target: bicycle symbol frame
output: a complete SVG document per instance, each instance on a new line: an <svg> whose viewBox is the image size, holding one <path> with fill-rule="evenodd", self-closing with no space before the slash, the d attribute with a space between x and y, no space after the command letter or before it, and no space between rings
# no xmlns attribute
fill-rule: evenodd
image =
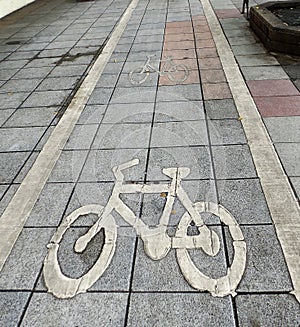
<svg viewBox="0 0 300 327"><path fill-rule="evenodd" d="M149 76L151 72L155 72L161 76L167 76L170 81L177 83L182 83L188 78L189 74L188 68L184 65L180 64L176 64L172 61L172 57L167 57L159 61L160 63L164 63L161 70L156 69L150 62L152 57L155 57L155 55L147 56L147 60L143 66L138 67L129 73L129 81L134 85L139 85L145 82Z"/></svg>
<svg viewBox="0 0 300 327"><path fill-rule="evenodd" d="M144 250L149 257L154 260L161 260L168 254L171 249L175 249L178 263L182 273L187 282L194 288L200 291L208 291L214 296L222 297L230 294L234 296L237 287L243 275L246 264L246 244L241 230L237 222L230 212L221 205L209 202L198 202L193 204L181 185L181 180L190 174L190 169L186 167L164 168L162 172L172 180L168 183L160 184L124 184L124 176L122 171L139 164L138 158L112 168L116 181L111 196L105 207L96 204L86 205L74 211L63 220L48 245L48 253L44 262L43 275L48 291L58 298L71 298L77 294L86 292L101 276L110 264L116 248L117 228L115 220L111 214L113 210L120 214L128 224L132 225L144 243ZM78 218L88 214L96 214L99 218L89 230L75 242L74 250L78 253L83 252L88 244L99 231L103 228L105 237L102 250L95 264L89 271L79 278L70 278L63 274L59 265L58 254L60 243L65 233ZM225 276L214 279L205 275L195 266L189 253L191 249L200 249L210 256L214 256L219 252L220 244L218 235L203 222L201 216L202 212L209 212L220 218L221 222L228 226L233 242L234 253L233 260ZM133 213L129 207L120 199L120 194L130 194L139 192L147 194L166 192L167 193L165 206L157 226L152 228L147 225ZM167 226L176 196L178 198L186 210L179 223L174 237L170 237L167 233ZM193 221L200 234L191 236L187 235L187 229Z"/></svg>

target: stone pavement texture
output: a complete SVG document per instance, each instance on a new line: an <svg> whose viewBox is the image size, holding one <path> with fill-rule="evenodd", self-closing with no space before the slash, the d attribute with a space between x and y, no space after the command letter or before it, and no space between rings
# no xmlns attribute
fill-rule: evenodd
<svg viewBox="0 0 300 327"><path fill-rule="evenodd" d="M140 0L93 91L3 268L0 273L0 326L221 326L300 326L300 306L293 294L293 285L241 121L207 20L200 0ZM93 203L105 204L111 196L115 181L111 168L134 158L140 159L139 165L123 170L127 184L164 184L171 179L161 172L164 167L190 167L191 173L181 183L191 202L205 201L220 203L232 213L242 230L247 247L246 270L236 290L237 296L213 297L209 292L199 292L186 281L178 266L174 249L161 261L153 261L145 253L142 241L131 226L117 212L113 213L119 227L115 254L107 270L87 292L68 299L59 299L48 293L42 271L48 244L57 227L74 210ZM118 0L77 1L73 0L39 0L0 21L0 215L5 210L102 50L130 1ZM242 3L229 0L211 0L213 8L267 129L298 200L300 196L300 128L299 58L269 54L248 27L248 22L239 12ZM95 215L86 215L72 225L63 238L59 252L59 262L66 277L77 278L86 273L95 263L103 246L103 237L101 233L94 237L82 254L74 253L73 244L95 222ZM203 220L218 234L221 244L220 252L212 258L199 249L188 250L198 269L213 278L224 276L233 259L232 238L227 227L211 214ZM151 194L122 194L122 199L141 220L151 227L158 225L166 200L166 193ZM186 65L189 72L187 79L180 83L152 72L143 84L133 85L129 79L129 73L145 64L148 55L157 55L150 60L155 69L162 69L159 59L171 56L176 64ZM168 235L173 236L185 209L176 198L167 227ZM187 233L198 232L192 222Z"/></svg>

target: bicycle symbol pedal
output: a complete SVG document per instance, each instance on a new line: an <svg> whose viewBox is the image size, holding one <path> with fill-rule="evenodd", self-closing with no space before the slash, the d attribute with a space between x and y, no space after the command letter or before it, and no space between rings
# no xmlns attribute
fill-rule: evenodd
<svg viewBox="0 0 300 327"><path fill-rule="evenodd" d="M129 224L135 228L137 235L143 240L145 253L153 260L161 260L168 254L171 249L175 250L178 263L182 273L187 282L194 288L201 291L208 291L214 296L222 297L230 294L235 296L235 291L243 275L246 264L246 244L240 227L235 219L229 211L221 205L209 202L202 202L192 203L187 194L181 186L181 182L191 171L186 167L172 167L163 169L163 173L172 179L169 183L159 184L124 184L124 176L122 171L139 164L138 158L114 167L113 171L116 181L112 194L104 208L98 204L92 204L81 207L74 211L63 220L48 245L48 253L44 262L43 275L48 291L58 298L70 298L80 293L86 292L101 276L109 265L115 252L117 235L117 226L114 218L111 213L114 209ZM74 250L79 253L84 251L88 244L100 231L104 230L105 240L99 256L93 267L82 276L78 278L71 278L63 274L59 265L58 254L60 244L65 233L78 218L88 214L94 214L99 217L95 224L82 236L75 243ZM218 235L207 226L203 221L201 213L210 213L218 217L222 223L228 227L233 243L234 253L233 260L225 276L218 278L211 278L202 273L195 265L189 253L190 249L198 249L210 256L216 256L220 249L220 241ZM151 228L135 215L132 211L120 198L120 194L130 194L139 192L145 194L166 193L166 202L157 227ZM175 199L177 197L186 210L179 223L174 237L170 237L167 233L167 227ZM187 230L193 221L199 232L192 236L187 235Z"/></svg>

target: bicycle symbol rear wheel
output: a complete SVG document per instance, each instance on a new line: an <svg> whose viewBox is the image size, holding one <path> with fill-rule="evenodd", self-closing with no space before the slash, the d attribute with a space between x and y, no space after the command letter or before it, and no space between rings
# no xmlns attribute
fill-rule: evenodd
<svg viewBox="0 0 300 327"><path fill-rule="evenodd" d="M104 208L100 205L86 205L72 212L61 224L53 236L48 246L48 253L45 259L43 271L44 279L49 292L59 298L69 298L73 297L77 294L86 292L86 290L92 286L104 272L109 265L115 251L117 231L117 226L113 217L114 216L109 215L103 219L100 218ZM100 217L97 226L99 229L104 229L105 237L105 241L100 254L96 262L90 270L82 276L78 278L70 278L62 273L58 259L58 254L60 243L65 233L78 218L88 214L94 214ZM92 235L86 239L85 238L86 246L95 235ZM85 246L81 246L80 252L84 252Z"/></svg>
<svg viewBox="0 0 300 327"><path fill-rule="evenodd" d="M134 85L139 85L145 82L147 79L150 73L149 71L145 71L143 66L142 66L135 69L129 73L129 81Z"/></svg>
<svg viewBox="0 0 300 327"><path fill-rule="evenodd" d="M170 81L179 83L183 82L187 79L189 74L188 69L187 67L181 64L179 64L171 67L167 73L167 77L168 77Z"/></svg>
<svg viewBox="0 0 300 327"><path fill-rule="evenodd" d="M236 295L235 291L242 278L246 264L246 244L241 230L235 219L228 210L223 207L223 206L212 203L199 202L194 204L194 205L199 213L204 212L211 213L220 218L221 222L225 225L229 227L229 231L233 240L234 254L233 260L231 265L227 270L227 274L222 277L214 279L209 277L204 274L196 267L187 249L185 248L176 248L177 261L186 280L192 287L201 291L209 291L213 296L222 297L230 294L234 296ZM193 219L187 211L183 216L178 226L176 237L185 237L187 229L191 222L196 220L194 216Z"/></svg>

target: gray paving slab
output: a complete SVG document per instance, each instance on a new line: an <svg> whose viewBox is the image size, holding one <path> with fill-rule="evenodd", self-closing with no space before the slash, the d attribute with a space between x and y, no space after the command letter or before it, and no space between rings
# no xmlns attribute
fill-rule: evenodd
<svg viewBox="0 0 300 327"><path fill-rule="evenodd" d="M291 181L293 186L296 193L296 195L298 198L299 200L300 198L300 177L294 177L290 179L292 180Z"/></svg>
<svg viewBox="0 0 300 327"><path fill-rule="evenodd" d="M6 191L9 187L9 185L0 185L0 198L1 200L4 195Z"/></svg>
<svg viewBox="0 0 300 327"><path fill-rule="evenodd" d="M254 294L248 295L240 295L236 297L237 312L239 324L246 327L255 326L264 326L268 327L275 326L283 326L292 327L300 325L300 309L299 304L292 295L286 294L262 294L258 295Z"/></svg>
<svg viewBox="0 0 300 327"><path fill-rule="evenodd" d="M300 116L295 116L291 117L272 117L264 118L264 122L271 137L273 142L300 142Z"/></svg>
<svg viewBox="0 0 300 327"><path fill-rule="evenodd" d="M31 168L36 159L39 154L39 151L32 151L30 155L26 161L27 162L23 162L23 165L19 172L16 176L14 180L14 183L21 183Z"/></svg>
<svg viewBox="0 0 300 327"><path fill-rule="evenodd" d="M42 325L46 326L51 321L55 321L56 327L62 327L67 325L91 327L95 325L95 322L99 322L104 326L123 326L125 319L127 300L128 295L125 293L91 293L81 294L67 302L64 300L59 300L46 293L35 293L27 310L21 326L33 327L37 327Z"/></svg>
<svg viewBox="0 0 300 327"><path fill-rule="evenodd" d="M39 91L47 91L60 90L64 90L73 89L79 79L80 78L74 77L60 77L56 78L48 78L44 79L37 89Z"/></svg>
<svg viewBox="0 0 300 327"><path fill-rule="evenodd" d="M87 65L72 65L68 64L70 65L62 65L55 67L47 77L58 77L77 76L81 76L85 71L87 67L85 66Z"/></svg>
<svg viewBox="0 0 300 327"><path fill-rule="evenodd" d="M249 36L246 38L242 36L230 37L228 37L228 41L232 47L233 44L234 45L241 45L254 44L258 42L258 40L255 36L251 35L253 36Z"/></svg>
<svg viewBox="0 0 300 327"><path fill-rule="evenodd" d="M78 151L73 151L63 151L60 156L48 179L49 182L75 182L78 178L81 170L84 164L88 152L86 150Z"/></svg>
<svg viewBox="0 0 300 327"><path fill-rule="evenodd" d="M106 73L108 74L102 74L98 82L97 83L96 88L109 87L115 87L115 86L117 82L119 77L119 73L113 74L112 73L110 74Z"/></svg>
<svg viewBox="0 0 300 327"><path fill-rule="evenodd" d="M245 45L240 45L232 46L232 50L235 55L247 55L254 54L252 55L265 53L268 51L260 44L249 44ZM226 33L227 35L227 32Z"/></svg>
<svg viewBox="0 0 300 327"><path fill-rule="evenodd" d="M192 120L204 120L205 116L204 112L203 103L200 101L191 101L173 102L159 102L156 104L154 121L157 122L185 121Z"/></svg>
<svg viewBox="0 0 300 327"><path fill-rule="evenodd" d="M211 144L214 145L239 144L243 144L247 143L245 135L241 122L237 120L230 120L210 120L208 123L209 132L210 136Z"/></svg>
<svg viewBox="0 0 300 327"><path fill-rule="evenodd" d="M88 104L108 104L109 101L112 95L114 89L112 88L95 88L91 96L88 101Z"/></svg>
<svg viewBox="0 0 300 327"><path fill-rule="evenodd" d="M22 314L25 309L25 307L30 295L30 292L0 292L0 310L1 314L0 319L0 325L7 327L12 327L17 326Z"/></svg>
<svg viewBox="0 0 300 327"><path fill-rule="evenodd" d="M17 79L36 78L41 79L47 76L53 68L50 66L43 66L45 67L26 68L19 70L19 72L13 76L13 79Z"/></svg>
<svg viewBox="0 0 300 327"><path fill-rule="evenodd" d="M21 233L14 247L1 272L0 279L0 290L28 290L32 289L37 278L40 273L41 267L47 251L46 245L48 244L51 235L54 231L54 229L37 228L25 228Z"/></svg>
<svg viewBox="0 0 300 327"><path fill-rule="evenodd" d="M55 58L43 58L41 59L37 58L33 60L30 61L26 66L26 68L45 67L50 67L54 68L55 65L57 61L57 58L53 57Z"/></svg>
<svg viewBox="0 0 300 327"><path fill-rule="evenodd" d="M69 150L80 150L89 149L94 139L98 126L96 125L88 125L84 124L86 125L76 125L73 130L66 144L64 149Z"/></svg>
<svg viewBox="0 0 300 327"><path fill-rule="evenodd" d="M118 123L144 123L151 122L153 117L154 107L154 103L127 103L129 104L123 103L125 104L111 104L108 106L103 119L103 123L111 124Z"/></svg>
<svg viewBox="0 0 300 327"><path fill-rule="evenodd" d="M2 126L5 122L15 111L15 109L2 109L1 111L0 122L0 126Z"/></svg>
<svg viewBox="0 0 300 327"><path fill-rule="evenodd" d="M0 110L5 109L17 109L28 96L30 94L27 92L22 92L14 93L8 92L10 93L0 93Z"/></svg>
<svg viewBox="0 0 300 327"><path fill-rule="evenodd" d="M55 117L57 112L57 108L53 107L46 107L42 108L27 108L17 109L6 122L2 127L31 127L48 126L52 122Z"/></svg>
<svg viewBox="0 0 300 327"><path fill-rule="evenodd" d="M18 51L13 53L8 57L6 58L9 60L23 60L25 59L30 60L34 58L39 52L39 50L33 50L29 51Z"/></svg>
<svg viewBox="0 0 300 327"><path fill-rule="evenodd" d="M279 155L281 161L286 172L288 176L300 176L300 167L298 163L299 163L300 159L300 142L298 143L276 143L275 146L276 150Z"/></svg>
<svg viewBox="0 0 300 327"><path fill-rule="evenodd" d="M0 78L0 80L7 80L14 76L18 71L20 69L16 68L14 69L1 69Z"/></svg>
<svg viewBox="0 0 300 327"><path fill-rule="evenodd" d="M0 128L0 138L2 141L0 144L0 151L14 152L15 151L30 151L35 147L45 130L45 127L30 127L26 128Z"/></svg>
<svg viewBox="0 0 300 327"><path fill-rule="evenodd" d="M200 294L194 293L190 294L178 293L134 293L131 297L128 326L161 327L163 326L170 327L175 325L184 327L193 326L234 326L234 322L232 305L229 297L225 298L213 298L207 294Z"/></svg>
<svg viewBox="0 0 300 327"><path fill-rule="evenodd" d="M270 66L260 66L248 67L242 66L241 69L244 76L246 80L258 80L279 79L288 79L288 76L281 66L276 66L272 65Z"/></svg>
<svg viewBox="0 0 300 327"><path fill-rule="evenodd" d="M140 161L139 165L130 168L130 169L123 171L125 177L125 181L144 181L146 155L147 151L144 149L115 149L113 150L94 150L90 152L85 165L82 173L80 177L80 181L88 182L103 181L116 181L112 172L112 168L117 165L124 163L133 159L137 157Z"/></svg>
<svg viewBox="0 0 300 327"><path fill-rule="evenodd" d="M25 92L29 92L34 90L41 81L40 79L21 79L15 80L14 79L7 81L6 84L1 87L0 90L1 93L6 93Z"/></svg>
<svg viewBox="0 0 300 327"><path fill-rule="evenodd" d="M275 57L273 57L268 54L259 54L253 55L248 54L250 55L241 55L236 56L236 59L240 66L244 67L246 66L250 67L257 66L270 66L279 65L279 64Z"/></svg>
<svg viewBox="0 0 300 327"><path fill-rule="evenodd" d="M187 177L187 179L207 179L212 178L212 171L210 155L208 147L203 146L198 147L180 147L158 148L152 148L150 151L148 168L147 175L147 181L169 181L169 177L168 177L162 173L162 169L172 167L190 167L190 173Z"/></svg>
<svg viewBox="0 0 300 327"><path fill-rule="evenodd" d="M189 146L193 146L208 145L208 138L206 126L206 122L203 120L201 121L194 121L174 122L158 123L154 123L152 131L151 143L151 147L162 147L183 146L187 147Z"/></svg>
<svg viewBox="0 0 300 327"><path fill-rule="evenodd" d="M125 87L134 88L134 85L130 82L129 75L128 73L122 73L120 76L119 81L118 79L117 87ZM154 86L156 87L158 80L158 74L155 72L151 72L145 82L144 82L139 86L144 87ZM139 69L139 71L142 71L143 68L145 63L144 63L140 65L135 64L133 68L133 70L135 69Z"/></svg>
<svg viewBox="0 0 300 327"><path fill-rule="evenodd" d="M11 200L17 190L19 186L18 184L15 184L8 187L7 191L0 201L0 215L2 215L2 214Z"/></svg>
<svg viewBox="0 0 300 327"><path fill-rule="evenodd" d="M255 224L270 223L272 222L268 207L259 181L258 179L242 179L240 180L229 180L217 181L217 186L220 203L226 207L233 215L240 224Z"/></svg>
<svg viewBox="0 0 300 327"><path fill-rule="evenodd" d="M46 107L57 106L61 105L65 99L69 96L70 92L71 91L65 90L58 90L54 91L37 91L31 94L25 101L22 105L22 107L38 107L42 106Z"/></svg>
<svg viewBox="0 0 300 327"><path fill-rule="evenodd" d="M195 84L191 85L185 85L165 86L161 86L158 88L157 99L158 102L170 101L191 100L202 100L202 95L201 90L199 85Z"/></svg>
<svg viewBox="0 0 300 327"><path fill-rule="evenodd" d="M249 149L248 145L229 145L227 146L213 146L212 148L213 160L215 168L216 178L219 179L233 179L252 178L257 176L252 159Z"/></svg>
<svg viewBox="0 0 300 327"><path fill-rule="evenodd" d="M233 100L231 99L225 99L221 100L214 100L204 101L206 112L208 119L229 119L233 118L237 119L238 117L238 113L236 109L236 107Z"/></svg>
<svg viewBox="0 0 300 327"><path fill-rule="evenodd" d="M30 155L30 152L7 152L5 153L1 153L0 158L0 183L11 183L17 175L24 163Z"/></svg>
<svg viewBox="0 0 300 327"><path fill-rule="evenodd" d="M152 55L158 58L160 58L162 53L162 50L154 50L150 51L145 51L133 52L133 51L129 53L127 58L125 59L128 61L140 61L146 59L148 55ZM161 33L163 33L162 31ZM118 56L118 53L117 54Z"/></svg>
<svg viewBox="0 0 300 327"><path fill-rule="evenodd" d="M8 58L2 58L6 60L0 62L0 65L1 69L12 69L21 68L25 66L29 61L30 60L26 59L20 60L22 59L14 60L10 60L9 61L10 57Z"/></svg>
<svg viewBox="0 0 300 327"><path fill-rule="evenodd" d="M279 241L278 240L276 235L275 228L271 225L262 225L258 226L241 226L247 246L247 257L245 273L236 291L247 292L289 292L293 290L289 274ZM229 255L232 261L232 245L227 230L226 235L226 239Z"/></svg>
<svg viewBox="0 0 300 327"><path fill-rule="evenodd" d="M118 104L127 103L133 104L140 103L154 103L156 95L156 87L150 87L144 86L146 87L131 87L133 88L125 87L117 87L114 92L112 97L110 103L115 103L113 104L120 103Z"/></svg>
<svg viewBox="0 0 300 327"><path fill-rule="evenodd" d="M72 183L50 183L46 184L35 205L31 213L26 222L25 226L30 227L51 227L57 226L61 219L63 215L66 206L73 190L74 186Z"/></svg>
<svg viewBox="0 0 300 327"><path fill-rule="evenodd" d="M105 105L86 105L77 122L77 124L89 124L87 125L94 124L98 124L102 121L104 112L105 112L107 106Z"/></svg>
<svg viewBox="0 0 300 327"><path fill-rule="evenodd" d="M95 149L102 149L125 148L148 148L150 140L150 133L151 127L150 123L146 124L103 124L100 128L93 143L92 148Z"/></svg>

